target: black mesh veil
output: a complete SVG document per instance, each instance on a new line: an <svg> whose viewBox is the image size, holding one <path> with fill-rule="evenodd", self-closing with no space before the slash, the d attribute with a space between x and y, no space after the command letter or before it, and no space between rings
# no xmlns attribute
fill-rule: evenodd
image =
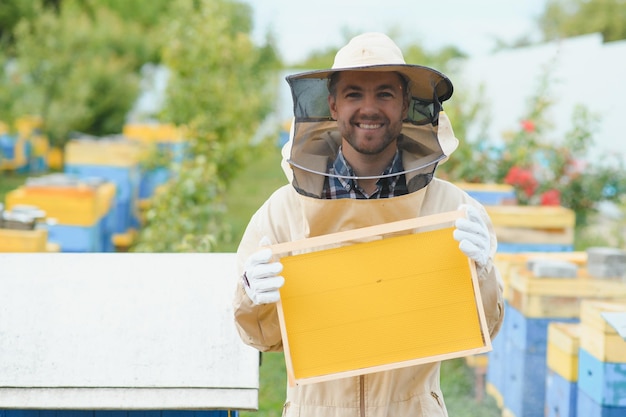
<svg viewBox="0 0 626 417"><path fill-rule="evenodd" d="M322 77L302 76L292 76L286 77L292 92L294 116L293 136L290 140L291 151L287 161L293 170L294 178L294 186L308 195L319 196L327 171L328 163L335 158L341 143L341 138L337 128L336 121L332 119L328 105L328 74L324 73ZM431 97L424 99L411 94L408 113L397 145L403 151L403 161L408 184L417 176L416 182L428 184L438 163L446 157L440 145L437 134L438 118L441 107L440 97L437 93L441 90L436 83L442 81L434 79L433 84L427 91L431 91ZM423 84L420 89L425 90ZM449 90L451 95L451 84Z"/></svg>

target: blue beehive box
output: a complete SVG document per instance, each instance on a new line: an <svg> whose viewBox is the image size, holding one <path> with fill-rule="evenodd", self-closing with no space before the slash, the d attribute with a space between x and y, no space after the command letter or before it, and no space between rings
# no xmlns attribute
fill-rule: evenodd
<svg viewBox="0 0 626 417"><path fill-rule="evenodd" d="M554 371L548 369L546 379L546 399L545 401L546 417L577 417L577 396L578 388L576 382L570 382Z"/></svg>
<svg viewBox="0 0 626 417"><path fill-rule="evenodd" d="M626 407L620 407L604 406L596 402L585 392L579 389L577 395L577 413L578 417L622 417L626 416Z"/></svg>
<svg viewBox="0 0 626 417"><path fill-rule="evenodd" d="M494 205L515 204L517 200L514 187L510 185L504 184L469 183L456 183L457 186L467 192L472 197L484 205Z"/></svg>
<svg viewBox="0 0 626 417"><path fill-rule="evenodd" d="M492 364L491 355L487 375L487 381L495 386L503 396L503 406L517 417L528 417L543 416L545 406L547 363L546 353L547 349L548 324L556 320L563 322L577 322L579 319L551 318L530 318L525 316L517 309L507 303L503 332L504 337L499 340L501 353Z"/></svg>
<svg viewBox="0 0 626 417"><path fill-rule="evenodd" d="M499 334L492 341L492 351L488 353L488 359L486 379L488 384L491 384L501 395L504 389L506 364L508 360L506 356L507 344L510 343L507 335L508 331L507 330L510 326L509 322L508 303L505 303L505 309L506 313Z"/></svg>
<svg viewBox="0 0 626 417"><path fill-rule="evenodd" d="M49 241L57 243L60 245L63 252L104 252L103 241L103 232L101 223L97 223L92 226L77 226L57 224L48 226L48 236Z"/></svg>
<svg viewBox="0 0 626 417"><path fill-rule="evenodd" d="M573 244L560 244L538 243L526 243L504 242L498 242L498 252L503 253L513 253L536 252L572 252L574 248Z"/></svg>
<svg viewBox="0 0 626 417"><path fill-rule="evenodd" d="M507 336L516 347L529 353L541 354L545 355L547 347L548 325L552 322L556 321L570 323L574 323L580 321L576 318L563 318L559 317L551 318L530 318L525 316L517 309L509 305L507 309L507 314L509 317L508 322Z"/></svg>
<svg viewBox="0 0 626 417"><path fill-rule="evenodd" d="M579 364L578 383L579 389L587 394L590 398L601 406L623 407L626 417L626 363L621 363L603 362L596 358L584 349L579 349Z"/></svg>
<svg viewBox="0 0 626 417"><path fill-rule="evenodd" d="M155 193L156 189L167 182L172 176L171 171L167 168L157 168L149 170L142 170L138 196L140 200L150 199Z"/></svg>
<svg viewBox="0 0 626 417"><path fill-rule="evenodd" d="M506 368L506 377L503 394L505 408L509 410L517 417L531 417L544 416L544 411L546 370L546 358L545 354L530 353L520 349L513 344L509 344L506 354L508 361L508 365Z"/></svg>
<svg viewBox="0 0 626 417"><path fill-rule="evenodd" d="M65 164L65 171L66 173L82 177L98 177L114 183L116 186L116 191L113 227L115 233L123 233L138 225L138 198L140 178L139 166L118 167L114 166Z"/></svg>

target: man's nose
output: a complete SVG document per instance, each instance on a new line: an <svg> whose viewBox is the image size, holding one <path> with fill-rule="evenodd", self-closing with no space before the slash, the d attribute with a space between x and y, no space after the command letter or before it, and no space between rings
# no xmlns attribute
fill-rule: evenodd
<svg viewBox="0 0 626 417"><path fill-rule="evenodd" d="M361 109L362 112L367 114L372 113L377 113L379 108L378 109L378 105L375 94L365 94L363 98Z"/></svg>

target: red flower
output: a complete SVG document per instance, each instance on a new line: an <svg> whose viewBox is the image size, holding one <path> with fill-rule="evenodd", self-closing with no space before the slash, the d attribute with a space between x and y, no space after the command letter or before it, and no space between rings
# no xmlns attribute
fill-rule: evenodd
<svg viewBox="0 0 626 417"><path fill-rule="evenodd" d="M530 133L534 132L536 127L533 121L531 120L522 120L521 122L521 126L524 131Z"/></svg>
<svg viewBox="0 0 626 417"><path fill-rule="evenodd" d="M522 188L527 197L531 197L535 192L538 186L538 181L533 177L532 171L515 166L513 166L509 171L506 176L504 180L505 183L511 185Z"/></svg>
<svg viewBox="0 0 626 417"><path fill-rule="evenodd" d="M560 204L560 193L558 190L554 189L550 189L542 194L540 199L541 205L552 206L559 206Z"/></svg>

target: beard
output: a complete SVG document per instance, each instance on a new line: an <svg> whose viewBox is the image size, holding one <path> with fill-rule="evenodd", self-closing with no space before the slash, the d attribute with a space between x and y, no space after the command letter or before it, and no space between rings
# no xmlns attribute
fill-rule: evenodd
<svg viewBox="0 0 626 417"><path fill-rule="evenodd" d="M384 123L384 127L370 131L358 127L353 123L345 123L339 127L342 136L351 147L360 154L367 155L376 155L381 153L387 149L390 145L396 141L400 134L402 127L402 122L393 125L387 120L371 120L371 123Z"/></svg>

